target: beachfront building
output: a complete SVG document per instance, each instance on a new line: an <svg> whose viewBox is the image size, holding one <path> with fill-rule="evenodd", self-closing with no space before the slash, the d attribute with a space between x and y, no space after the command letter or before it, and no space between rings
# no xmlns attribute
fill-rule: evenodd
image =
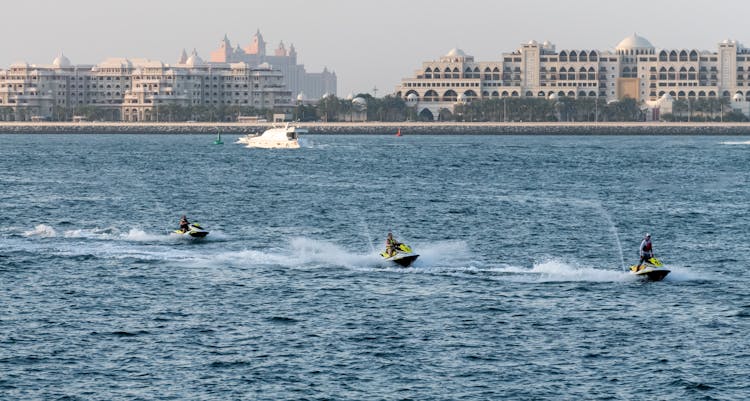
<svg viewBox="0 0 750 401"><path fill-rule="evenodd" d="M252 65L244 62L228 63L205 63L195 50L174 66L158 61L139 59L111 58L97 65L73 65L62 53L49 65L31 65L25 62L11 65L9 69L0 71L0 121L26 121L50 119L68 120L74 110L95 109L102 119L113 121L167 121L166 112L176 106L197 108L237 106L257 109L287 111L295 107L290 90L285 87L283 73L266 64Z"/></svg>
<svg viewBox="0 0 750 401"><path fill-rule="evenodd" d="M292 93L294 98L303 92L310 101L320 99L326 94L337 94L337 80L336 73L324 68L322 72L316 73L307 72L305 66L297 63L297 52L294 45L290 45L288 49L282 40L272 54L267 52L267 44L259 30L258 30L247 46L243 47L239 45L233 46L226 34L219 44L218 48L210 53L209 63L246 63L250 65L260 65L265 63L282 72L286 86Z"/></svg>
<svg viewBox="0 0 750 401"><path fill-rule="evenodd" d="M648 119L658 118L660 108L670 109L674 100L723 99L735 109L750 114L746 99L750 99L750 50L735 41L727 40L719 43L717 51L702 51L695 49L657 49L645 38L634 34L623 40L612 50L567 49L558 51L552 43L531 41L510 53L503 53L499 61L479 61L457 48L437 60L424 62L412 77L406 78L396 87L396 94L401 97L422 116L436 118L442 109L453 111L455 105L474 100L513 97L530 97L554 100L562 97L595 98L608 102L613 102L628 97L636 100L652 113L645 113Z"/></svg>

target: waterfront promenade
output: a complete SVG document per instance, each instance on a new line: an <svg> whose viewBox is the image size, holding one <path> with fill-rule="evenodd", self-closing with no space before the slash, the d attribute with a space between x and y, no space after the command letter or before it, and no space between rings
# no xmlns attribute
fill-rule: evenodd
<svg viewBox="0 0 750 401"><path fill-rule="evenodd" d="M750 135L750 123L664 123L660 122L646 123L621 122L611 123L507 123L401 122L327 123L316 122L299 124L309 129L311 134L330 134L334 135L357 134L394 135L400 128L402 135L431 135L452 134L475 135ZM262 132L274 123L147 123L93 122L74 123L70 122L0 122L0 133L23 134L28 133L63 134L75 133L86 134L215 134L219 131L223 134L244 134Z"/></svg>

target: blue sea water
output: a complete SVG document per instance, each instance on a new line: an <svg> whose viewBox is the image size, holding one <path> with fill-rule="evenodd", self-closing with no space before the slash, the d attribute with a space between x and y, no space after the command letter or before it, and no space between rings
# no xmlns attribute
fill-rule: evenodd
<svg viewBox="0 0 750 401"><path fill-rule="evenodd" d="M750 140L724 137L309 136L300 150L249 150L225 138L227 145L215 146L211 135L0 135L0 400L213 400L248 399L299 400L466 400L487 399L738 400L750 398L750 329L748 200L750 196ZM653 233L655 252L673 272L661 283L640 282L625 271L636 260L638 244L646 231ZM378 255L388 229L422 255L411 269L384 265ZM192 241L170 235L183 213L212 232L204 241Z"/></svg>

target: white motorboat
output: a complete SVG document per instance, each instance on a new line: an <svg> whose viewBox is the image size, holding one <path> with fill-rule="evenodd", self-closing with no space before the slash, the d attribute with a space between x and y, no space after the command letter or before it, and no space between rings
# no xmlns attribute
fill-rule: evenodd
<svg viewBox="0 0 750 401"><path fill-rule="evenodd" d="M260 135L248 135L239 139L237 143L245 144L249 148L299 148L298 135L308 133L307 129L301 128L287 123L285 126L275 126L265 131Z"/></svg>

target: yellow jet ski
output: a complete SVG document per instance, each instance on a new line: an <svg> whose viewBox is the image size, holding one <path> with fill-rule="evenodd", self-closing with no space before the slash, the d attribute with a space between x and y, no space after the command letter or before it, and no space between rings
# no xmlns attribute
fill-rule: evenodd
<svg viewBox="0 0 750 401"><path fill-rule="evenodd" d="M659 281L664 279L670 272L670 270L665 268L662 262L654 257L653 257L645 261L640 267L637 265L630 266L630 273L642 278L652 281Z"/></svg>
<svg viewBox="0 0 750 401"><path fill-rule="evenodd" d="M180 229L174 231L175 234L184 235L189 236L193 238L202 238L208 235L210 233L203 229L199 223L190 223L188 231L184 231Z"/></svg>
<svg viewBox="0 0 750 401"><path fill-rule="evenodd" d="M379 254L387 261L393 262L403 267L409 267L420 255L413 253L411 247L405 244L399 244L397 248L393 254L390 254L386 251Z"/></svg>

